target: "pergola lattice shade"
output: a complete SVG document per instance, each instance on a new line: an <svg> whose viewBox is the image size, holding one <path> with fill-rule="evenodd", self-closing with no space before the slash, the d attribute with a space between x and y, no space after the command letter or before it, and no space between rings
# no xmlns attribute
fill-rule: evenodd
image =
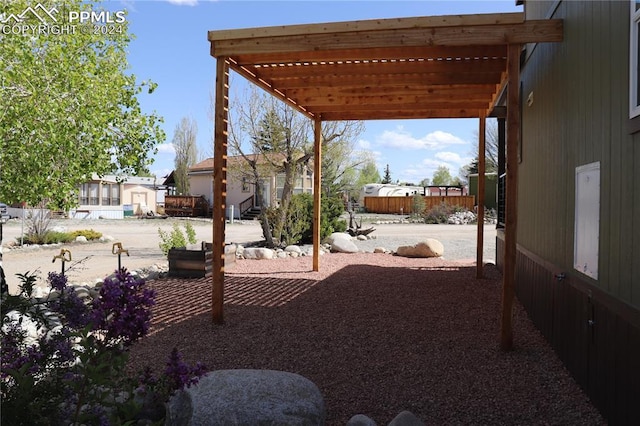
<svg viewBox="0 0 640 426"><path fill-rule="evenodd" d="M232 69L296 108L310 118L321 117L325 120L392 119L409 118L468 118L489 115L506 81L507 44L542 41L559 41L562 37L562 20L524 21L523 13L409 18L219 31L209 31L212 56L228 59Z"/></svg>

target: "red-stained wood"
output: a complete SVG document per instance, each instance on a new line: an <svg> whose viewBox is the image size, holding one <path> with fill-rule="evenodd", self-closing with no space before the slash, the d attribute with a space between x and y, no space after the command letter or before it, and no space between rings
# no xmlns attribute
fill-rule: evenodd
<svg viewBox="0 0 640 426"><path fill-rule="evenodd" d="M213 185L213 233L212 237L213 247L212 294L212 316L213 322L220 324L224 322L223 308L224 302L224 281L225 247L226 194L227 154L229 90L229 64L226 58L217 58L216 71L215 101L214 158Z"/></svg>
<svg viewBox="0 0 640 426"><path fill-rule="evenodd" d="M484 236L484 216L485 194L485 180L486 158L485 146L486 136L486 119L483 115L479 120L479 140L478 163L478 189L477 212L477 257L476 261L477 265L476 272L477 278L483 278L483 258Z"/></svg>
<svg viewBox="0 0 640 426"><path fill-rule="evenodd" d="M516 271L517 195L518 163L518 151L520 120L519 98L520 62L521 44L509 45L507 66L508 72L507 112L506 183L505 220L505 246L502 297L501 332L500 345L503 350L511 350L513 346L513 334L512 325L513 307Z"/></svg>
<svg viewBox="0 0 640 426"><path fill-rule="evenodd" d="M313 271L319 271L320 245L320 233L321 223L320 219L321 213L321 158L322 136L322 122L320 118L316 118L314 121L314 168L313 197L314 201L313 218Z"/></svg>

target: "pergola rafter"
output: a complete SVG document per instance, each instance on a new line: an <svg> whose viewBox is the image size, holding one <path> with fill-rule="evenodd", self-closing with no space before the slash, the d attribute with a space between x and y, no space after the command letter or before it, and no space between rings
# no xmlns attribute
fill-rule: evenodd
<svg viewBox="0 0 640 426"><path fill-rule="evenodd" d="M320 193L319 134L322 121L345 120L455 118L479 118L483 130L485 118L493 115L498 101L506 88L518 90L519 64L513 62L518 58L523 44L562 41L563 33L562 20L545 20L525 21L523 13L464 15L404 18L212 31L208 33L212 56L225 64L217 68L217 88L226 87L222 81L230 68L313 120L315 126L316 178L313 191ZM221 294L224 281L224 237L224 200L226 194L214 193L214 199L222 198L213 213L217 227L214 251L216 261L213 280L214 294ZM508 134L513 146L517 142L519 122L518 96L511 89L507 98ZM218 123L226 123L226 104L216 101L215 154L226 156L226 132L217 130ZM515 206L510 205L506 213L514 219L507 222L507 258L515 251ZM503 347L510 344L510 311L503 314ZM505 298L511 297L515 275L509 268L505 273ZM515 199L516 173L507 173L507 196ZM314 229L314 271L319 269L319 229ZM507 160L508 168L517 172L517 158L510 149ZM316 196L314 214L314 228L319 226L320 199ZM218 301L219 312L214 311L214 321L222 322L222 301ZM478 249L478 275L482 272L482 252ZM511 310L511 301L505 300L503 309ZM478 242L482 242L482 227L479 223ZM478 203L480 210L484 202L481 191ZM224 173L216 171L216 178L221 179ZM216 164L227 167L221 158ZM218 187L225 188L220 181Z"/></svg>

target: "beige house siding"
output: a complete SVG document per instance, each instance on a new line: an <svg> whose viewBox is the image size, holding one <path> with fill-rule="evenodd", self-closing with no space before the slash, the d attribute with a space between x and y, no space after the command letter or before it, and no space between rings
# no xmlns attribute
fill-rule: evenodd
<svg viewBox="0 0 640 426"><path fill-rule="evenodd" d="M134 177L119 179L114 176L105 176L101 178L94 176L91 180L81 186L79 193L79 203L78 207L69 211L69 217L73 218L110 219L120 219L133 214L143 214L149 211L155 212L157 208L157 192L154 178Z"/></svg>
<svg viewBox="0 0 640 426"><path fill-rule="evenodd" d="M189 173L190 195L203 195L211 208L213 197L213 172L212 167L213 163L212 159L207 159L193 166ZM240 204L249 198L255 197L255 185L248 180L244 184L241 178L233 173L227 173L227 215L230 216L232 208L234 218L240 218ZM263 179L264 198L267 206L275 206L282 192L283 180L282 176L274 174ZM313 172L305 167L302 173L296 178L295 183L294 194L305 192L308 193L313 193ZM234 157L231 157L228 161L241 161Z"/></svg>

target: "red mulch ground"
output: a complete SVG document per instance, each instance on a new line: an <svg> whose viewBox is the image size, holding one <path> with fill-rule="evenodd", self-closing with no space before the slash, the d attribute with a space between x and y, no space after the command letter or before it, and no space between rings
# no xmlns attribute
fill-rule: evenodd
<svg viewBox="0 0 640 426"><path fill-rule="evenodd" d="M135 370L148 363L159 371L175 345L189 362L202 361L211 369L247 368L285 370L303 375L318 385L324 397L329 425L344 425L354 414L363 413L381 425L386 424L402 410L410 410L428 425L456 424L503 425L599 425L605 423L517 303L514 310L514 351L506 352L499 350L501 277L493 265L486 265L486 279L476 280L475 266L468 262L448 262L438 259L407 259L389 255L363 254L328 254L321 258L321 272L311 272L311 259L307 257L282 260L241 260L228 268L225 289L225 325L214 325L211 320L211 279L164 279L148 282L158 293L151 334L132 349L131 365Z"/></svg>

